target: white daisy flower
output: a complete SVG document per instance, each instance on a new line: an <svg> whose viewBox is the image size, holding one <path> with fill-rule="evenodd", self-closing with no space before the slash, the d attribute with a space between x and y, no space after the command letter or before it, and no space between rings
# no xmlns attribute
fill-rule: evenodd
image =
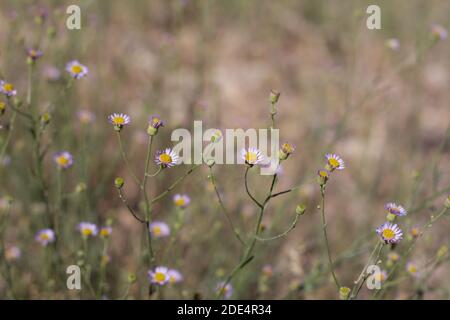
<svg viewBox="0 0 450 320"><path fill-rule="evenodd" d="M7 82L3 80L0 80L0 93L2 93L8 97L16 96L17 92L12 84Z"/></svg>
<svg viewBox="0 0 450 320"><path fill-rule="evenodd" d="M394 215L399 216L403 216L407 215L407 211L406 210L403 206L395 204L396 203L390 202L385 205L385 210Z"/></svg>
<svg viewBox="0 0 450 320"><path fill-rule="evenodd" d="M123 128L123 126L127 125L131 122L131 118L126 114L122 113L113 113L108 117L108 121L112 124L113 124L115 129L119 131Z"/></svg>
<svg viewBox="0 0 450 320"><path fill-rule="evenodd" d="M182 208L186 208L189 205L190 201L190 197L186 194L175 194L173 198L174 204L178 207Z"/></svg>
<svg viewBox="0 0 450 320"><path fill-rule="evenodd" d="M407 263L406 267L406 271L411 275L415 277L419 277L419 270L418 265L411 261Z"/></svg>
<svg viewBox="0 0 450 320"><path fill-rule="evenodd" d="M66 71L68 71L73 78L78 79L82 78L88 74L89 70L88 68L80 63L76 60L75 60L68 63L67 63L66 67Z"/></svg>
<svg viewBox="0 0 450 320"><path fill-rule="evenodd" d="M251 147L247 149L243 149L241 152L241 156L245 163L250 166L261 164L265 162L265 157L262 155L261 151L254 147Z"/></svg>
<svg viewBox="0 0 450 320"><path fill-rule="evenodd" d="M88 222L82 222L78 225L78 229L83 236L85 237L96 236L98 232L98 229L96 225L92 223Z"/></svg>
<svg viewBox="0 0 450 320"><path fill-rule="evenodd" d="M399 242L402 238L403 234L402 230L396 225L398 224L394 224L387 222L382 225L376 229L377 233L386 244L395 244Z"/></svg>
<svg viewBox="0 0 450 320"><path fill-rule="evenodd" d="M385 44L387 45L385 46L394 51L397 51L400 47L400 43L398 39L396 38L390 38L392 39L388 39Z"/></svg>
<svg viewBox="0 0 450 320"><path fill-rule="evenodd" d="M163 168L169 167L167 168L169 168L179 164L180 159L178 155L170 148L166 148L165 150L159 150L156 154L155 159L155 163Z"/></svg>
<svg viewBox="0 0 450 320"><path fill-rule="evenodd" d="M433 36L440 40L442 40L446 39L448 35L448 31L442 26L438 24L433 24L431 27L431 32Z"/></svg>
<svg viewBox="0 0 450 320"><path fill-rule="evenodd" d="M345 164L342 158L336 154L326 154L325 156L327 160L327 164L329 168L329 171L334 171L335 169L340 170L346 169L345 168Z"/></svg>
<svg viewBox="0 0 450 320"><path fill-rule="evenodd" d="M55 241L55 234L53 230L49 229L44 229L42 230L41 230L36 234L35 239L38 242L43 246L47 246L50 242L51 243Z"/></svg>
<svg viewBox="0 0 450 320"><path fill-rule="evenodd" d="M170 235L170 229L168 225L166 223L158 221L157 221L150 223L149 230L150 234L155 238L161 238L166 237Z"/></svg>
<svg viewBox="0 0 450 320"><path fill-rule="evenodd" d="M173 284L181 282L183 279L183 277L181 273L177 270L173 269L169 269L167 273L168 273L169 277L169 283Z"/></svg>
<svg viewBox="0 0 450 320"><path fill-rule="evenodd" d="M150 270L148 274L149 281L153 284L161 285L161 286L166 284L170 281L170 277L168 273L168 268L163 266L157 266L154 271Z"/></svg>
<svg viewBox="0 0 450 320"><path fill-rule="evenodd" d="M21 256L21 251L19 247L15 246L8 246L6 249L4 254L7 261L11 261L18 260Z"/></svg>

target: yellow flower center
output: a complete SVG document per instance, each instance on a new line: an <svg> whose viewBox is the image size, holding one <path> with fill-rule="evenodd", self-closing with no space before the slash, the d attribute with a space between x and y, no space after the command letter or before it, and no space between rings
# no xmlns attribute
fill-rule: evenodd
<svg viewBox="0 0 450 320"><path fill-rule="evenodd" d="M114 118L113 121L116 125L122 125L126 122L125 121L124 117L118 116Z"/></svg>
<svg viewBox="0 0 450 320"><path fill-rule="evenodd" d="M100 234L100 235L105 237L109 235L109 231L106 229L101 229Z"/></svg>
<svg viewBox="0 0 450 320"><path fill-rule="evenodd" d="M180 198L175 201L176 206L179 206L180 207L185 205L185 201L184 198Z"/></svg>
<svg viewBox="0 0 450 320"><path fill-rule="evenodd" d="M49 240L49 235L46 233L42 233L40 236L41 240L45 240L43 241Z"/></svg>
<svg viewBox="0 0 450 320"><path fill-rule="evenodd" d="M83 228L85 229L82 229L82 234L86 236L88 236L92 235L92 230L87 228Z"/></svg>
<svg viewBox="0 0 450 320"><path fill-rule="evenodd" d="M293 146L287 143L286 143L282 145L282 149L287 153L292 153L293 151Z"/></svg>
<svg viewBox="0 0 450 320"><path fill-rule="evenodd" d="M73 65L71 69L73 73L78 74L82 72L83 70L83 68L79 65Z"/></svg>
<svg viewBox="0 0 450 320"><path fill-rule="evenodd" d="M340 167L339 166L340 164L338 160L334 158L330 158L328 161L329 165L333 167L334 168Z"/></svg>
<svg viewBox="0 0 450 320"><path fill-rule="evenodd" d="M164 282L166 279L166 275L164 273L160 272L156 272L154 276L155 281L160 282Z"/></svg>
<svg viewBox="0 0 450 320"><path fill-rule="evenodd" d="M413 273L413 274L417 272L417 267L413 265L410 265L408 269L410 270L407 270L411 273Z"/></svg>
<svg viewBox="0 0 450 320"><path fill-rule="evenodd" d="M159 226L155 226L154 225L153 230L154 235L160 235L161 233L161 228Z"/></svg>
<svg viewBox="0 0 450 320"><path fill-rule="evenodd" d="M169 155L165 153L164 153L159 156L159 159L162 163L167 164L172 162L172 157Z"/></svg>
<svg viewBox="0 0 450 320"><path fill-rule="evenodd" d="M176 282L176 278L174 276L170 276L169 281L171 283L175 283Z"/></svg>
<svg viewBox="0 0 450 320"><path fill-rule="evenodd" d="M395 234L395 232L391 229L386 229L384 230L383 230L382 234L384 238L389 240L394 238Z"/></svg>
<svg viewBox="0 0 450 320"><path fill-rule="evenodd" d="M14 90L14 86L11 84L7 83L6 82L3 86L4 91L9 92Z"/></svg>
<svg viewBox="0 0 450 320"><path fill-rule="evenodd" d="M153 120L153 124L157 124L161 121L160 120L159 118L153 118L152 122Z"/></svg>
<svg viewBox="0 0 450 320"><path fill-rule="evenodd" d="M219 289L219 294L221 295L225 295L228 291L228 287L226 286L224 287Z"/></svg>
<svg viewBox="0 0 450 320"><path fill-rule="evenodd" d="M63 167L67 165L68 165L69 161L69 159L63 156L60 156L56 158L56 160L57 164Z"/></svg>
<svg viewBox="0 0 450 320"><path fill-rule="evenodd" d="M327 178L328 177L328 173L326 171L322 170L319 171L319 176L323 178Z"/></svg>
<svg viewBox="0 0 450 320"><path fill-rule="evenodd" d="M390 254L389 257L390 260L395 262L395 260L396 262L399 258L398 254L394 253L392 254Z"/></svg>
<svg viewBox="0 0 450 320"><path fill-rule="evenodd" d="M257 160L257 154L253 152L248 151L245 156L245 160L246 162L251 164L256 162Z"/></svg>

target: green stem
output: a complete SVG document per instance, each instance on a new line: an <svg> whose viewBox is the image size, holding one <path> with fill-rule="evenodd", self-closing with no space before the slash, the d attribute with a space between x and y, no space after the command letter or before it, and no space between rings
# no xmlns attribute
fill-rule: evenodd
<svg viewBox="0 0 450 320"><path fill-rule="evenodd" d="M298 221L298 219L301 214L296 214L294 220L291 225L287 230L280 234L272 237L266 238L262 238L255 235L255 238L259 241L270 241L275 240L281 238L285 236L295 228Z"/></svg>
<svg viewBox="0 0 450 320"><path fill-rule="evenodd" d="M32 82L34 66L34 63L30 63L28 69L28 86L26 102L27 107L29 108L31 107L32 95Z"/></svg>
<svg viewBox="0 0 450 320"><path fill-rule="evenodd" d="M352 289L352 293L350 297L350 299L355 299L358 295L363 285L366 280L368 275L365 275L367 269L370 264L373 264L372 259L372 258L377 251L377 254L374 260L375 264L377 262L380 256L381 252L383 248L383 244L382 242L378 242L374 249L369 257L367 264L364 267L353 288Z"/></svg>
<svg viewBox="0 0 450 320"><path fill-rule="evenodd" d="M210 179L216 194L218 201L227 220L230 227L234 233L239 242L243 245L245 245L244 241L235 227L229 214L223 202L217 187L215 177L212 170L212 167L209 167L210 175Z"/></svg>
<svg viewBox="0 0 450 320"><path fill-rule="evenodd" d="M331 256L331 252L328 239L327 232L327 227L325 215L325 187L321 185L321 196L322 200L321 205L321 210L322 226L324 241L326 249L329 267L330 271L332 275L333 279L338 291L340 290L340 285L334 270L333 262Z"/></svg>
<svg viewBox="0 0 450 320"><path fill-rule="evenodd" d="M8 133L0 151L0 164L1 166L4 162L4 157L9 144L11 140L12 134L14 127L17 114L17 111L13 109L13 114L12 114L9 126ZM10 100L8 97L8 105L12 105L10 102Z"/></svg>
<svg viewBox="0 0 450 320"><path fill-rule="evenodd" d="M258 207L262 209L262 204L259 203L251 193L249 190L248 185L248 173L251 167L249 166L247 166L244 177L245 186L246 192L251 199Z"/></svg>
<svg viewBox="0 0 450 320"><path fill-rule="evenodd" d="M138 186L142 189L142 187L141 183L137 177L134 173L131 167L125 152L124 150L120 132L116 130L119 143L119 146L121 154L127 168L127 169Z"/></svg>
<svg viewBox="0 0 450 320"><path fill-rule="evenodd" d="M251 167L247 167L244 176L246 192L255 204L257 204L260 209L255 227L254 235L251 239L251 241L244 251L245 252L238 264L233 270L224 282L222 287L217 294L220 299L224 292L224 288L227 286L240 270L242 270L249 262L253 260L253 252L256 244L257 238L261 230L261 225L264 213L265 207L272 197L272 193L275 186L277 176L276 173L273 177L270 188L269 193L263 203L261 204L252 196L248 188L247 179L248 172Z"/></svg>
<svg viewBox="0 0 450 320"><path fill-rule="evenodd" d="M182 181L189 175L198 167L201 165L194 165L182 176L178 178L178 179L163 192L151 200L150 203L153 204L155 203L167 195Z"/></svg>
<svg viewBox="0 0 450 320"><path fill-rule="evenodd" d="M149 201L146 189L146 185L148 177L148 172L151 155L151 152L153 140L153 136L149 136L145 166L143 181L142 185L142 189L144 196L146 211L146 229L148 248L148 265L150 270L155 261L154 253L152 243L152 239L150 231L151 215L151 205Z"/></svg>

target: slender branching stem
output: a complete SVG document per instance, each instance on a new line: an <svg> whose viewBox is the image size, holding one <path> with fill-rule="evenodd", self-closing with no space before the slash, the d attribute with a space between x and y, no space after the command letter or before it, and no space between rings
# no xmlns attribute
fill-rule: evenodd
<svg viewBox="0 0 450 320"><path fill-rule="evenodd" d="M119 197L128 210L132 215L135 219L141 223L145 223L146 221L140 218L134 211L128 203L128 202L125 198L123 194L121 189L117 188Z"/></svg>
<svg viewBox="0 0 450 320"><path fill-rule="evenodd" d="M256 200L254 196L253 196L249 190L248 183L248 173L251 167L249 166L247 166L244 177L245 184L245 188L248 195L251 199L258 207L262 209L262 204Z"/></svg>
<svg viewBox="0 0 450 320"><path fill-rule="evenodd" d="M325 215L325 187L321 185L321 210L322 226L324 241L325 246L328 260L329 268L338 291L341 288L334 270L333 260L332 260L328 237L327 234L327 227Z"/></svg>
<svg viewBox="0 0 450 320"><path fill-rule="evenodd" d="M218 190L215 177L213 173L212 167L209 167L210 175L210 179L216 194L218 201L223 212L227 220L229 225L233 232L234 232L235 236L242 245L245 245L245 243L238 231L235 227L222 199Z"/></svg>
<svg viewBox="0 0 450 320"><path fill-rule="evenodd" d="M188 169L184 175L180 177L171 185L164 191L160 194L151 200L151 204L153 204L155 203L166 196L181 182L189 175L193 172L196 171L194 170L200 166L201 165L194 165L189 170Z"/></svg>
<svg viewBox="0 0 450 320"><path fill-rule="evenodd" d="M144 196L145 205L146 211L146 229L148 248L148 264L151 269L155 259L152 243L152 237L150 232L151 216L151 205L147 194L146 185L148 177L148 173L151 155L152 146L153 142L153 136L150 135L148 141L147 153L145 165L144 175L142 185L142 189ZM157 173L159 173L159 169Z"/></svg>
<svg viewBox="0 0 450 320"><path fill-rule="evenodd" d="M123 159L127 168L127 169L138 186L142 188L141 185L141 183L137 177L134 173L124 150L120 132L116 130L118 139L120 151Z"/></svg>
<svg viewBox="0 0 450 320"><path fill-rule="evenodd" d="M278 235L271 237L267 238L263 238L256 235L255 234L255 238L259 241L268 241L275 240L281 238L285 236L295 228L297 224L299 217L301 214L296 213L294 220L288 229L282 233Z"/></svg>

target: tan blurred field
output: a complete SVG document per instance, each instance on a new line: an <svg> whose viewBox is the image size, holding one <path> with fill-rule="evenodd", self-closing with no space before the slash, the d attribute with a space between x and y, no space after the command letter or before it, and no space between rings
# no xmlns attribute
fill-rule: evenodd
<svg viewBox="0 0 450 320"><path fill-rule="evenodd" d="M254 258L231 282L235 299L339 299L339 294L331 279L322 236L319 187L315 173L326 164L325 153L337 153L344 159L347 169L334 173L326 187L326 210L328 234L336 271L342 285L352 287L379 238L374 229L385 221L384 205L388 202L401 203L409 212L397 222L406 235L396 248L385 248L379 264L385 270L389 249L404 255L412 241L408 229L423 225L441 210L450 191L450 132L449 39L435 40L430 30L435 23L449 29L450 2L393 0L389 1L318 0L252 1L133 0L125 1L0 1L0 77L16 85L18 98L26 100L27 86L26 50L31 47L43 50L32 77L33 101L29 109L37 115L48 111L53 115L42 137L42 147L49 145L42 162L52 207L58 198L57 171L51 157L56 151L69 150L74 156L74 166L62 173L61 234L59 241L60 269L46 269L50 253L33 240L37 231L47 227L45 218L48 213L34 169L33 138L26 118L18 116L0 171L0 196L14 198L9 219L1 215L3 254L1 258L0 298L39 299L148 298L147 267L142 256L146 230L131 215L118 196L113 180L119 176L125 179L123 191L131 207L144 217L145 201L122 161L115 132L106 117L115 112L127 113L133 121L120 133L132 168L141 178L146 158L148 117L158 113L165 122L155 139L154 151L172 145L170 134L174 128L192 128L194 120L202 120L205 128L266 128L270 126L270 90L281 91L276 122L282 140L297 146L295 151L283 164L283 173L278 177L277 192L299 185L297 190L273 199L263 215L264 237L280 234L291 226L298 203L306 204L306 213L299 218L296 228L280 239L256 243ZM171 195L186 192L191 199L181 230L170 247L170 238L153 241L157 261L182 272L184 281L167 287L150 298L215 298L216 287L237 265L243 250L228 225L210 180L208 168L205 164L182 181L171 194L153 207L152 219L165 221L174 229L178 214ZM391 299L449 299L450 293L448 254L436 266L434 260L440 247L450 245L448 217L444 216L420 237L408 260L416 262L423 276L413 277L402 266L395 275L396 283L374 298ZM245 165L214 165L216 184L230 217L242 235L252 237L258 209L245 193L244 180ZM82 220L104 225L109 218L113 222L103 289L97 289L101 280L102 239L89 239L87 254L76 226ZM88 278L79 292L65 289L65 266L78 263L81 250L85 250ZM149 180L147 193L157 196L190 167L182 164ZM67 61L76 60L89 67L89 74L64 92ZM376 2L382 9L382 30L367 30L365 8ZM72 3L81 7L82 30L67 30L65 8ZM257 199L265 197L272 178L251 173L249 184ZM0 146L4 146L14 112L9 108L0 118ZM5 249L12 245L21 248L21 257L12 262L4 257ZM81 124L76 112L86 109L96 114L93 123ZM357 299L372 299L375 292L364 287ZM398 51L385 46L387 39L399 39ZM136 274L136 283L129 284L128 275ZM82 182L86 185L86 191L75 190ZM62 74L54 80L56 70Z"/></svg>

